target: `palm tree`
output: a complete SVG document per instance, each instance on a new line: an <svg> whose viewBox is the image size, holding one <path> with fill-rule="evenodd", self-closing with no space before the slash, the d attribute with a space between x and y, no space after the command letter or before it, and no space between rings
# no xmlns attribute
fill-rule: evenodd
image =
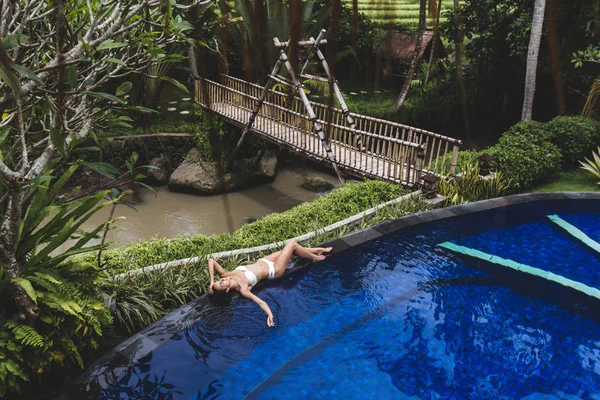
<svg viewBox="0 0 600 400"><path fill-rule="evenodd" d="M546 0L535 0L529 46L528 51L525 82L524 97L522 113L522 120L531 120L532 114L533 101L535 92L537 63L544 19Z"/></svg>
<svg viewBox="0 0 600 400"><path fill-rule="evenodd" d="M398 112L402 106L405 99L407 95L417 64L422 45L422 41L424 32L426 28L426 12L427 0L420 0L419 28L417 34L417 42L414 51L413 56L403 87L396 103L394 107L395 112Z"/></svg>
<svg viewBox="0 0 600 400"><path fill-rule="evenodd" d="M429 0L429 14L433 21L433 36L428 65L425 79L423 84L427 84L430 74L434 56L436 50L436 46L439 28L439 24L440 16L441 12L442 0L438 0L437 5L435 0Z"/></svg>
<svg viewBox="0 0 600 400"><path fill-rule="evenodd" d="M459 0L454 0L454 9L457 27L456 32L456 40L455 59L457 78L460 90L462 106L463 120L465 131L465 141L468 145L472 146L472 139L468 108L468 97L463 72L463 67L462 62L464 50L463 49L464 36L462 24L462 15Z"/></svg>

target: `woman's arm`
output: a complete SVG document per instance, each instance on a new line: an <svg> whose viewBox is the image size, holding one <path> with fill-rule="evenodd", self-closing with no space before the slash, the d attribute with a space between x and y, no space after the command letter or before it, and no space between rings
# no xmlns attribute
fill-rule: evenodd
<svg viewBox="0 0 600 400"><path fill-rule="evenodd" d="M215 260L211 259L208 260L208 263L209 281L210 279L208 291L211 295L213 293L212 286L214 282L214 273L215 269L216 271L220 277L224 277L228 274Z"/></svg>
<svg viewBox="0 0 600 400"><path fill-rule="evenodd" d="M261 299L257 296L251 293L246 287L240 290L241 295L257 303L260 307L268 316L267 320L267 324L270 328L275 325L274 322L273 315L267 303Z"/></svg>

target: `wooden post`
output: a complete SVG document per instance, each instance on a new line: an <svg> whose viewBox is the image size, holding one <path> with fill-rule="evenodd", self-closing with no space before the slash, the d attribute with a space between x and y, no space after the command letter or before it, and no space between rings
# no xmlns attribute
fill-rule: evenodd
<svg viewBox="0 0 600 400"><path fill-rule="evenodd" d="M453 147L451 159L450 168L450 175L454 175L455 173L457 161L458 154L459 148L459 144L457 144L455 143Z"/></svg>
<svg viewBox="0 0 600 400"><path fill-rule="evenodd" d="M343 113L351 129L355 131L356 127L354 120L350 115L349 110L342 95L338 85L332 74L325 57L318 46L323 41L318 39L324 36L325 30L322 29L316 41L311 37L310 40L313 44L313 48L309 56L316 54L327 76L329 82L332 86L335 95L338 100ZM355 136L356 144L359 150L365 151L366 150L362 143L362 139L360 134L356 132ZM308 59L306 64L308 64Z"/></svg>
<svg viewBox="0 0 600 400"><path fill-rule="evenodd" d="M301 84L291 64L288 59L285 51L286 47L275 37L273 40L276 47L280 49L279 61L283 61L283 62L287 69L291 80L294 84L294 86L302 101L307 112L309 118L312 123L317 134L338 177L338 178L343 185L345 181L340 172L336 161L332 151L330 145L326 139L321 126L317 119L317 117L304 92Z"/></svg>

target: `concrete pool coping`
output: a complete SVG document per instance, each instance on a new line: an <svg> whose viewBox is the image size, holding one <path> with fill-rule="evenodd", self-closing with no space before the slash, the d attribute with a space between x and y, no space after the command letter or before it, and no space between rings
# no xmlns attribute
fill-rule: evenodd
<svg viewBox="0 0 600 400"><path fill-rule="evenodd" d="M103 374L114 369L130 366L138 360L147 356L174 335L182 331L193 321L206 310L216 308L207 295L202 295L195 300L173 311L158 321L127 339L97 361L84 372L58 399L62 400L81 399L95 399L94 392L81 392L98 380L104 382ZM552 193L542 193L520 194L416 213L367 228L328 242L322 246L333 246L332 256L388 234L421 224L452 218L458 216L521 204L559 200L600 200L600 193L590 192L554 192ZM287 270L284 276L307 266L311 262L297 262L292 269Z"/></svg>

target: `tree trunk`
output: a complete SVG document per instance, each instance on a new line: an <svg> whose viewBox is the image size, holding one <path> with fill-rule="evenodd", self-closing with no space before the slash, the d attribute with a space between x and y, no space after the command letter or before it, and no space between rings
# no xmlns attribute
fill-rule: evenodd
<svg viewBox="0 0 600 400"><path fill-rule="evenodd" d="M558 40L556 26L556 0L548 0L547 6L548 10L547 19L548 46L556 95L557 105L557 111L559 115L565 114L566 108L564 89L564 85L562 79L562 75L560 61Z"/></svg>
<svg viewBox="0 0 600 400"><path fill-rule="evenodd" d="M531 120L532 116L533 99L534 99L536 84L536 75L538 56L541 39L544 17L546 0L535 0L532 22L531 34L528 49L523 106L522 111L522 120Z"/></svg>
<svg viewBox="0 0 600 400"><path fill-rule="evenodd" d="M12 189L15 191L10 192L5 219L2 225L0 236L0 264L4 269L5 276L10 282L8 287L17 309L19 313L19 319L23 322L29 324L33 324L39 314L39 310L33 301L19 284L13 280L21 277L20 267L15 255L18 234L21 221L23 193L20 189Z"/></svg>
<svg viewBox="0 0 600 400"><path fill-rule="evenodd" d="M439 21L441 12L442 0L438 0L437 9L435 9L435 15L433 15L433 35L432 42L428 64L426 76L424 82L425 86L428 83L430 75L432 65L436 48L439 26ZM432 7L430 4L430 10Z"/></svg>
<svg viewBox="0 0 600 400"><path fill-rule="evenodd" d="M466 86L464 79L462 62L463 56L463 45L464 37L462 23L462 15L459 0L454 0L454 8L456 21L457 25L455 58L457 79L461 96L462 110L465 133L465 141L471 148L473 145L470 122L469 117L468 98Z"/></svg>
<svg viewBox="0 0 600 400"><path fill-rule="evenodd" d="M421 51L423 35L426 28L426 0L421 0L420 5L419 28L417 34L417 41L410 66L403 87L396 103L394 107L394 111L397 112L400 110L406 97L412 81L413 76L417 66L418 61L418 57Z"/></svg>

